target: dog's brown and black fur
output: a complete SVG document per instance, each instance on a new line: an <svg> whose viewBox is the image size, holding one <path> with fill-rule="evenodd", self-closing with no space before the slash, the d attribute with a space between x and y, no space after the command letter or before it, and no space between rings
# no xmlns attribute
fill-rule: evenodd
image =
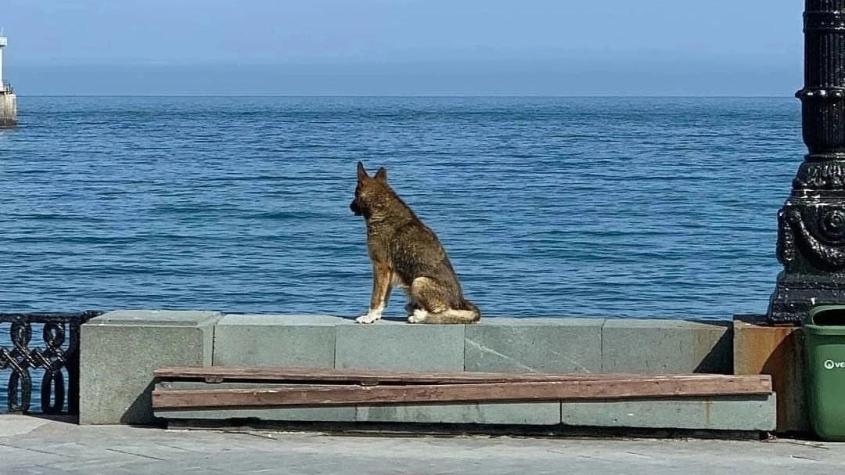
<svg viewBox="0 0 845 475"><path fill-rule="evenodd" d="M373 178L368 175L363 164L358 162L358 181L354 199L349 207L355 214L364 216L366 222L368 251L373 267L373 289L368 313L356 319L360 323L371 323L379 319L387 304L393 285L406 289L409 303L406 307L410 323L471 323L479 321L481 315L477 307L463 297L461 286L443 247L432 230L427 227L397 195L388 184L385 168L380 168Z"/></svg>

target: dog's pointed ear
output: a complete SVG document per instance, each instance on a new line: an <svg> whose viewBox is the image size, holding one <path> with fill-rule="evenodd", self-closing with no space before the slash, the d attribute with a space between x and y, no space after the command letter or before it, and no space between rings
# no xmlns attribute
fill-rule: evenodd
<svg viewBox="0 0 845 475"><path fill-rule="evenodd" d="M385 168L384 167L380 167L375 176L375 180L376 179L382 182L386 182L387 180L387 173Z"/></svg>
<svg viewBox="0 0 845 475"><path fill-rule="evenodd" d="M363 164L360 160L357 165L357 172L358 180L360 181L365 179L369 177Z"/></svg>

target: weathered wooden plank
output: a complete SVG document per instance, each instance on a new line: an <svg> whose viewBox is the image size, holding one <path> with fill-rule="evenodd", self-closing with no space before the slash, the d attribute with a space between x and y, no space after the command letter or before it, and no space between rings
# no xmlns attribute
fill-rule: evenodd
<svg viewBox="0 0 845 475"><path fill-rule="evenodd" d="M161 380L204 380L210 382L243 381L305 382L368 384L444 384L529 382L591 380L600 381L622 379L637 379L643 376L626 374L555 374L533 373L494 373L474 372L426 373L347 369L277 368L245 368L212 366L214 367L186 367L162 368L155 371L155 377ZM732 377L723 375L696 374L684 376L691 379L709 380ZM658 376L648 376L652 379L676 379L677 375Z"/></svg>
<svg viewBox="0 0 845 475"><path fill-rule="evenodd" d="M356 383L360 382L405 383L433 384L444 383L525 381L543 381L578 378L597 379L604 379L613 375L596 375L590 374L568 375L532 373L499 373L465 372L434 373L420 372L399 372L376 370L295 368L271 368L267 367L255 368L220 367L186 367L182 368L163 368L155 371L155 376L160 379L174 380L195 379L207 379L220 381L243 380L289 381L323 381Z"/></svg>
<svg viewBox="0 0 845 475"><path fill-rule="evenodd" d="M696 376L644 377L621 379L496 383L479 383L420 385L296 385L259 389L170 390L158 388L152 394L153 407L157 409L191 409L202 408L312 406L368 404L458 402L617 399L636 398L684 397L753 394L770 394L772 381L765 375L749 376Z"/></svg>

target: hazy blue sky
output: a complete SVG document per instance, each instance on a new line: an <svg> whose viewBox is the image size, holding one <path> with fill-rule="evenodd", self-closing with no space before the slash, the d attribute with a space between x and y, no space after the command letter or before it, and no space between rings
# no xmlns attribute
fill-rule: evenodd
<svg viewBox="0 0 845 475"><path fill-rule="evenodd" d="M790 95L801 86L803 1L795 0L279 0L3 0L0 23L9 37L5 74L22 94L361 94L658 95Z"/></svg>

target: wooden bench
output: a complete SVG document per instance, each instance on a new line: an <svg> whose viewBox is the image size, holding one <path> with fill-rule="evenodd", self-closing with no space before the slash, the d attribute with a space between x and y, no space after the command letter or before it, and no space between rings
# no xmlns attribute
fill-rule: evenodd
<svg viewBox="0 0 845 475"><path fill-rule="evenodd" d="M152 405L155 410L190 410L220 408L263 408L380 405L419 403L461 403L612 400L741 396L763 396L772 394L771 378L767 375L749 375L743 376L702 374L652 376L616 374L591 374L431 373L391 372L386 371L286 368L185 367L160 369L155 372L156 386L152 394Z"/></svg>

